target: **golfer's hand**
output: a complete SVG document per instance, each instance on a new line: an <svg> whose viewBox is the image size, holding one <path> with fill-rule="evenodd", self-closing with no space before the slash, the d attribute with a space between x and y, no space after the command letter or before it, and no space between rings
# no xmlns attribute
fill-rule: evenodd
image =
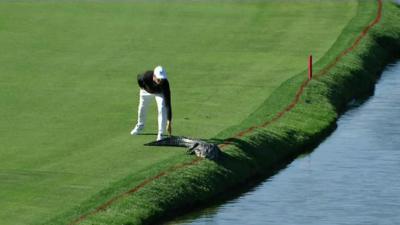
<svg viewBox="0 0 400 225"><path fill-rule="evenodd" d="M171 121L168 120L167 123L167 130L170 137L172 134L172 128Z"/></svg>

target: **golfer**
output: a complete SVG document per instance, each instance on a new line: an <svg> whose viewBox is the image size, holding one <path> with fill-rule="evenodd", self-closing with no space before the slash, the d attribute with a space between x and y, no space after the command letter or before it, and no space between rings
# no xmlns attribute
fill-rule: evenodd
<svg viewBox="0 0 400 225"><path fill-rule="evenodd" d="M136 126L131 130L131 135L138 135L143 131L145 123L147 109L150 102L154 97L157 103L158 113L158 128L157 141L162 139L165 130L167 130L169 135L173 134L172 133L172 127L171 123L172 119L171 98L169 83L167 78L166 72L162 66L158 66L152 71L147 71L143 74L139 74L137 77L138 84L140 88L140 98L138 110L138 118Z"/></svg>

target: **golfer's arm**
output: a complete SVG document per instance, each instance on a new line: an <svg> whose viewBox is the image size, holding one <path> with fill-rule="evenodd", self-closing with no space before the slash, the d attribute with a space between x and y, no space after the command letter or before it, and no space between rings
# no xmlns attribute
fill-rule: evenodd
<svg viewBox="0 0 400 225"><path fill-rule="evenodd" d="M142 90L144 88L143 77L143 75L142 74L138 74L137 77L137 81L138 85Z"/></svg>
<svg viewBox="0 0 400 225"><path fill-rule="evenodd" d="M167 81L164 85L163 90L164 93L165 103L167 111L167 117L168 121L172 122L172 113L171 100L171 96L169 84Z"/></svg>

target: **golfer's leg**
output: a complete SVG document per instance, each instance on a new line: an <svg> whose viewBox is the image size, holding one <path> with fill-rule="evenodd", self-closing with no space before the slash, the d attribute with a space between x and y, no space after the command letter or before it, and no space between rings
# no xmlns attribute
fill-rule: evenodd
<svg viewBox="0 0 400 225"><path fill-rule="evenodd" d="M156 99L158 111L158 134L163 134L166 129L167 119L165 103L164 97L161 95L156 95L155 97Z"/></svg>
<svg viewBox="0 0 400 225"><path fill-rule="evenodd" d="M144 126L146 119L147 109L152 97L152 95L146 91L141 89L140 92L140 97L138 109L138 120L137 125L142 126Z"/></svg>

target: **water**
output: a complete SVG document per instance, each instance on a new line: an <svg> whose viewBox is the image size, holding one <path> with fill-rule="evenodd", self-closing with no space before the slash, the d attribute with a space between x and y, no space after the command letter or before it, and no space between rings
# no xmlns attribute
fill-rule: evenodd
<svg viewBox="0 0 400 225"><path fill-rule="evenodd" d="M376 87L375 94L360 106L352 108L339 119L337 130L309 155L300 157L294 161L286 168L246 193L221 205L216 206L185 216L167 224L192 225L232 225L236 224L263 225L270 224L289 225L323 225L340 224L384 225L400 224L400 61L395 65L389 66L382 76Z"/></svg>

